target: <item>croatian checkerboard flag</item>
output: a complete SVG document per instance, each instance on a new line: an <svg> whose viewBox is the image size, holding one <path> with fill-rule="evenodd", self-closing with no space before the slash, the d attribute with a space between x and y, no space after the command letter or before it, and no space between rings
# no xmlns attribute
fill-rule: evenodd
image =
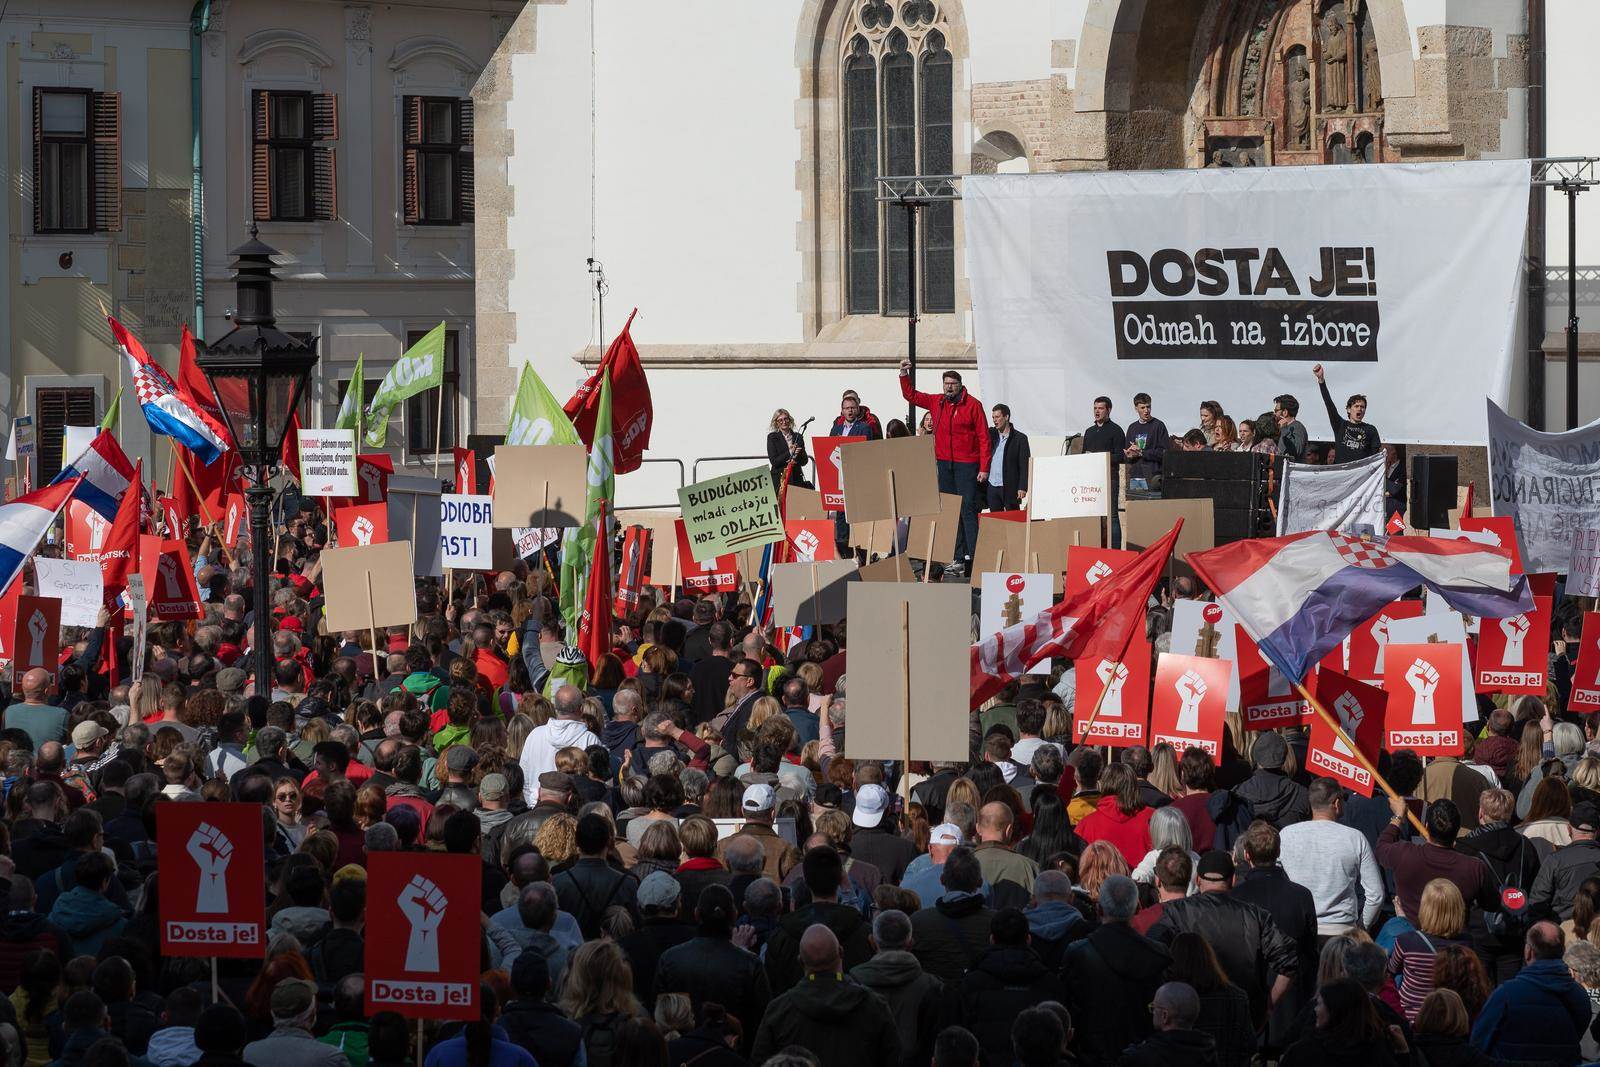
<svg viewBox="0 0 1600 1067"><path fill-rule="evenodd" d="M135 391L152 433L167 436L191 450L204 464L209 465L227 450L226 434L212 419L183 400L171 376L149 356L139 341L115 319L107 317L113 336L128 362L132 373Z"/></svg>
<svg viewBox="0 0 1600 1067"><path fill-rule="evenodd" d="M135 469L111 431L101 431L86 450L63 468L51 484L59 483L81 475L83 479L76 496L108 521L116 518L120 499L134 481Z"/></svg>
<svg viewBox="0 0 1600 1067"><path fill-rule="evenodd" d="M1367 540L1321 529L1270 539L1243 540L1187 556L1187 561L1256 642L1262 654L1287 677L1298 680L1359 624L1389 603L1422 585L1441 595L1453 610L1478 617L1501 618L1533 610L1533 598L1525 576L1511 576L1511 551L1505 547L1419 536L1398 536Z"/></svg>
<svg viewBox="0 0 1600 1067"><path fill-rule="evenodd" d="M24 495L9 503L0 506L0 591L7 590L61 510L77 491L83 479L78 477L58 482Z"/></svg>

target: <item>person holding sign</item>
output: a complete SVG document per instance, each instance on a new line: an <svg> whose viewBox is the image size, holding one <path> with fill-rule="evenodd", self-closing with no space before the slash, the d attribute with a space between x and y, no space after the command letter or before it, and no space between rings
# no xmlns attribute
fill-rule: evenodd
<svg viewBox="0 0 1600 1067"><path fill-rule="evenodd" d="M927 408L932 421L939 492L962 495L963 504L957 540L955 566L947 571L953 577L964 577L977 545L979 498L979 486L987 484L991 463L990 443L981 403L964 388L961 375L952 369L942 375L942 394L916 392L911 377L911 362L905 359L900 366L900 385L903 397L916 406Z"/></svg>

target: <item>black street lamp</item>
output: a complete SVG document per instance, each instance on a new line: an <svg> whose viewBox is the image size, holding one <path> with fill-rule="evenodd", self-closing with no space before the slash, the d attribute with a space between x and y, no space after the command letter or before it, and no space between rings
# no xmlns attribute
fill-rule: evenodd
<svg viewBox="0 0 1600 1067"><path fill-rule="evenodd" d="M268 593L271 548L270 513L274 493L269 483L279 464L284 440L308 378L318 360L316 339L304 343L276 328L272 292L274 278L272 257L279 254L259 240L257 228L252 224L250 241L233 251L237 306L233 331L207 346L195 361L208 379L240 455L250 509L253 570L255 692L268 697L272 687L272 634Z"/></svg>

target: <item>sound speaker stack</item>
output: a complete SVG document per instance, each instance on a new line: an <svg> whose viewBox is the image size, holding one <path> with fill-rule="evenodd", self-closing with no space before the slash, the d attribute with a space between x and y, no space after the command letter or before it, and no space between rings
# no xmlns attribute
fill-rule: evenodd
<svg viewBox="0 0 1600 1067"><path fill-rule="evenodd" d="M1273 455L1256 452L1206 452L1168 451L1163 465L1161 495L1164 499L1209 499L1213 501L1216 544L1270 534L1272 525L1267 503L1267 480Z"/></svg>
<svg viewBox="0 0 1600 1067"><path fill-rule="evenodd" d="M1409 492L1409 525L1424 532L1432 528L1445 528L1449 526L1449 513L1457 504L1458 465L1456 456L1413 454Z"/></svg>

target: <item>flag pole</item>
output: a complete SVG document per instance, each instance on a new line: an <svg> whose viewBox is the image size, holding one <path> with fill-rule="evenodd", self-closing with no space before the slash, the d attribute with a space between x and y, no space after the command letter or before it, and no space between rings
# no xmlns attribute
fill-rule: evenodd
<svg viewBox="0 0 1600 1067"><path fill-rule="evenodd" d="M1385 793L1399 799L1404 799L1384 778L1362 750L1344 731L1337 720L1305 687L1302 681L1295 681L1294 686L1301 696L1346 745L1354 755L1356 759L1372 776ZM1424 840L1431 841L1424 825L1408 805L1406 809L1407 818Z"/></svg>
<svg viewBox="0 0 1600 1067"><path fill-rule="evenodd" d="M178 460L177 467L181 470L198 500L206 528L214 533L218 533L216 521L211 515L203 495L199 489L186 461ZM176 460L175 448L173 454Z"/></svg>
<svg viewBox="0 0 1600 1067"><path fill-rule="evenodd" d="M445 384L441 376L438 399L436 409L436 426L433 474L434 479L438 478L439 468L440 450L442 446L442 414L444 403Z"/></svg>

